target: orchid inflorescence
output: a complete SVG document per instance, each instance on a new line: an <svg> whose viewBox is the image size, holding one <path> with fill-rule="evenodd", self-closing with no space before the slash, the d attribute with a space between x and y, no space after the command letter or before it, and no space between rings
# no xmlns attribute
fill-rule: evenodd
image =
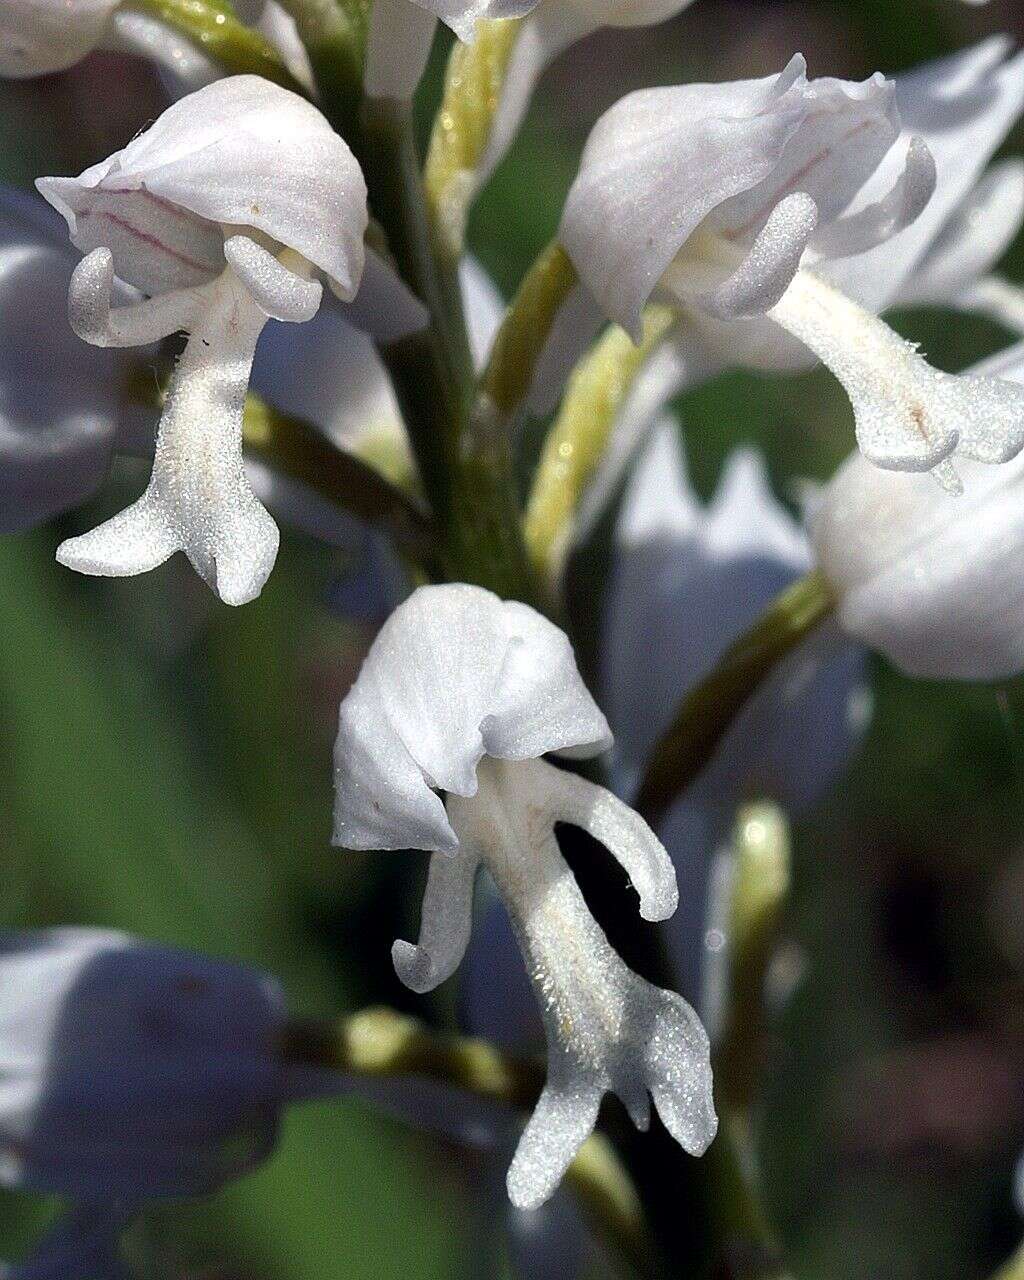
<svg viewBox="0 0 1024 1280"><path fill-rule="evenodd" d="M140 51L158 64L171 105L108 158L0 197L0 530L15 533L72 510L97 494L115 457L146 458L150 480L127 508L58 545L60 565L101 578L145 574L181 552L221 603L240 607L260 596L279 555L278 518L361 557L380 627L341 706L334 758L334 843L342 850L423 850L431 855L417 943L394 942L393 968L411 991L424 994L461 971L469 1031L520 1030L519 1048L546 1046L546 1076L525 1126L494 1109L489 1141L516 1211L537 1212L569 1174L612 1093L641 1131L657 1117L680 1149L700 1157L717 1138L711 1067L722 1050L724 984L709 955L731 887L729 850L737 812L752 796L792 811L808 807L845 766L870 716L869 650L913 676L980 681L1024 672L1024 342L961 374L937 369L881 313L921 303L983 314L1024 335L1024 296L996 267L1024 219L1024 162L991 158L1024 111L1024 58L1001 36L891 79L813 77L800 54L752 79L638 89L594 122L551 245L508 308L464 247L470 205L513 143L540 74L557 55L599 27L643 27L678 16L689 0L372 0L369 9L331 0L133 4L123 0L0 0L0 74L18 78L60 72L99 49ZM372 1071L296 1037L278 983L253 969L103 930L57 929L0 938L0 1183L65 1197L71 1209L10 1278L127 1275L118 1237L147 1201L207 1193L268 1157L286 1104L360 1091ZM733 452L709 504L691 486L671 399L731 367L782 375L822 363L852 404L851 455L823 487L804 486L799 520L778 501L759 453ZM608 903L590 906L564 848L584 831L613 856L638 894L639 915L666 944L658 983L633 971L613 945ZM440 20L457 38L424 174L412 143L411 108ZM581 627L570 602L573 557L601 521L611 536L606 590ZM559 404L548 442L532 463L523 422ZM464 1138L454 1091L433 1127ZM408 1117L398 1082L372 1096ZM628 887L617 884L614 923L629 915Z"/></svg>

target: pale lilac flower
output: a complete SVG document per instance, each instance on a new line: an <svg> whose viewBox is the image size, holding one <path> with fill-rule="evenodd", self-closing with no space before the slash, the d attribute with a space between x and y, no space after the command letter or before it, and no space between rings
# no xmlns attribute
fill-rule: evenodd
<svg viewBox="0 0 1024 1280"><path fill-rule="evenodd" d="M963 496L955 500L920 477L881 473L853 454L826 485L815 503L810 527L816 559L837 600L837 620L846 633L886 655L899 668L912 675L942 679L995 680L1024 672L1024 456L992 469L965 463ZM988 361L982 370L1024 383L1024 344Z"/></svg>
<svg viewBox="0 0 1024 1280"><path fill-rule="evenodd" d="M678 424L666 418L650 433L626 485L616 520L599 653L602 697L616 739L612 773L618 790L627 799L635 794L657 743L692 688L709 675L727 647L741 636L780 591L810 570L815 563L806 533L773 494L762 457L752 450L738 450L728 458L711 503L703 505L688 479ZM713 857L730 836L737 808L746 800L771 798L795 813L804 811L825 795L853 755L871 713L862 652L826 625L781 663L749 700L697 779L660 820L657 829L676 866L683 904L666 931L685 994L697 999L702 986L710 870Z"/></svg>
<svg viewBox="0 0 1024 1280"><path fill-rule="evenodd" d="M134 940L122 934L92 928L3 935L0 949L0 1183L62 1196L88 1206L117 1202L133 1206L155 1197L201 1195L257 1165L274 1147L280 1110L287 1101L339 1091L339 1078L285 1064L277 1054L287 1015L281 988L271 978L240 965Z"/></svg>
<svg viewBox="0 0 1024 1280"><path fill-rule="evenodd" d="M258 337L269 318L294 322L312 319L321 301L320 272L343 303L353 303L360 319L372 312L367 289L379 299L379 331L391 336L424 323L424 310L362 242L368 219L365 183L350 150L309 102L256 76L239 76L218 81L174 105L123 150L75 178L40 178L38 188L67 220L73 243L86 255L74 274L68 296L71 325L80 336L98 346L136 346L185 328L190 336L169 389L157 439L152 481L140 501L100 527L60 546L60 562L83 572L115 576L145 572L181 550L226 603L241 604L258 595L277 557L278 531L245 480L241 456L241 413ZM152 296L146 302L110 309L114 275ZM366 261L368 282L357 300Z"/></svg>
<svg viewBox="0 0 1024 1280"><path fill-rule="evenodd" d="M860 448L876 465L895 470L931 471L950 490L959 486L950 455L994 463L1008 460L1024 445L1024 394L997 379L953 377L930 368L912 347L829 281L831 264L890 241L923 211L935 188L936 164L923 140L911 139L877 191L869 184L901 134L893 84L878 75L860 84L828 79L808 81L799 56L777 77L719 85L698 85L639 91L620 101L595 126L565 208L560 235L585 285L605 315L638 336L642 308L654 296L670 302L702 345L719 349L725 358L767 367L785 365L788 338L795 338L831 368L851 396Z"/></svg>
<svg viewBox="0 0 1024 1280"><path fill-rule="evenodd" d="M129 408L125 392L131 369L121 352L96 350L83 345L62 318L76 258L62 233L64 224L39 200L7 188L0 189L0 307L7 323L0 353L0 533L26 529L89 498L105 479L115 445L132 452L144 444L145 416ZM118 284L118 302L127 303L139 296L132 288Z"/></svg>
<svg viewBox="0 0 1024 1280"><path fill-rule="evenodd" d="M416 991L428 991L455 972L469 941L474 881L481 864L490 872L509 911L544 1018L549 1054L548 1084L520 1142L509 1173L509 1196L520 1208L536 1207L548 1197L594 1125L602 1094L615 1090L641 1127L649 1121L648 1089L665 1124L687 1150L701 1153L714 1135L707 1039L691 1009L677 995L654 988L626 968L594 921L558 848L553 829L560 820L582 826L609 848L635 882L644 919L665 919L678 904L674 873L665 850L638 816L607 792L540 759L548 751L590 756L610 745L607 724L581 682L566 636L531 609L468 585L419 588L386 622L341 710L335 757L335 842L349 848L422 848L433 852L418 945L396 942L393 955L399 976Z"/></svg>

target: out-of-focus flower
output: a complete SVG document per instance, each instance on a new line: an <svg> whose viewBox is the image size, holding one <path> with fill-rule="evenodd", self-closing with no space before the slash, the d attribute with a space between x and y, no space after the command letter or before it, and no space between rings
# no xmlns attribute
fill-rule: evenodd
<svg viewBox="0 0 1024 1280"><path fill-rule="evenodd" d="M73 243L86 254L72 277L68 298L71 325L81 337L97 346L135 346L187 329L190 338L171 382L158 434L151 482L141 500L95 530L61 545L59 561L82 572L115 576L145 572L183 549L196 569L226 603L241 604L258 595L277 557L278 529L254 496L243 474L241 454L242 408L258 337L269 317L299 323L314 316L323 292L312 274L320 271L341 300L353 301L363 279L367 190L357 163L346 145L309 102L256 76L224 78L177 103L123 150L76 178L40 178L38 188L67 220ZM370 258L367 272L380 330L390 335L422 325L425 313L380 259ZM152 297L131 306L110 309L114 274ZM362 296L357 304L360 319L373 313L372 302Z"/></svg>
<svg viewBox="0 0 1024 1280"><path fill-rule="evenodd" d="M59 0L0 0L0 75L17 77L39 75L64 69L83 57L101 42L119 0L78 0L71 6Z"/></svg>
<svg viewBox="0 0 1024 1280"><path fill-rule="evenodd" d="M850 635L880 651L907 673L932 678L987 680L1007 677L1024 670L1024 458L993 468L964 465L964 496L954 500L920 477L881 473L855 454L845 462L815 502L810 530L817 562L836 595L838 623ZM1024 382L1024 346L1017 346L981 366L987 372Z"/></svg>
<svg viewBox="0 0 1024 1280"><path fill-rule="evenodd" d="M130 411L124 393L129 371L122 353L90 350L61 319L75 260L59 220L42 202L5 187L0 190L0 304L7 326L0 352L0 532L18 532L85 500L98 488L106 474L115 442L132 452L145 437L141 414ZM139 296L131 288L117 284L118 300L123 303Z"/></svg>
<svg viewBox="0 0 1024 1280"><path fill-rule="evenodd" d="M90 1208L73 1210L59 1221L45 1236L29 1258L18 1264L0 1264L0 1280L129 1280L119 1245L119 1237L124 1224L125 1214L117 1208Z"/></svg>
<svg viewBox="0 0 1024 1280"><path fill-rule="evenodd" d="M605 115L592 132L563 216L560 235L583 281L606 316L639 337L641 311L653 294L672 303L701 340L723 352L723 363L737 359L769 366L782 362L777 341L780 329L816 354L842 381L853 403L859 447L876 465L895 470L930 471L950 490L960 486L950 455L996 464L1014 456L1024 443L1024 393L996 379L955 377L935 371L903 340L831 283L817 265L857 254L888 241L917 217L935 190L935 164L925 143L913 138L882 191L862 194L900 134L894 85L879 75L859 84L829 79L808 81L799 56L778 76L755 81L646 90L627 96Z"/></svg>
<svg viewBox="0 0 1024 1280"><path fill-rule="evenodd" d="M623 797L634 795L653 750L689 691L711 672L721 656L781 590L813 567L807 536L773 495L761 456L742 450L729 457L712 502L705 508L688 482L677 423L666 419L652 433L625 488L615 530L600 649L602 695L615 736L614 778ZM702 985L710 864L717 849L728 839L738 806L747 798L772 798L797 813L815 803L842 772L866 724L870 703L861 652L825 627L782 663L749 700L699 777L659 823L658 830L677 868L682 906L666 929L686 994L696 999Z"/></svg>
<svg viewBox="0 0 1024 1280"><path fill-rule="evenodd" d="M276 1051L287 1017L281 988L270 977L236 964L137 941L125 935L101 930L68 929L2 936L0 946L0 1182L96 1205L119 1202L134 1206L149 1198L203 1194L258 1164L273 1149L280 1110L287 1101L337 1091L338 1078L285 1064Z"/></svg>
<svg viewBox="0 0 1024 1280"><path fill-rule="evenodd" d="M581 682L567 637L533 610L473 586L419 588L386 622L341 710L335 758L335 842L351 848L421 848L433 851L418 945L396 942L393 954L398 975L416 991L428 991L454 972L469 942L474 881L480 864L488 868L508 909L544 1019L549 1058L548 1083L519 1144L508 1178L510 1197L521 1208L536 1207L549 1196L594 1124L603 1093L618 1092L638 1126L649 1122L649 1090L667 1127L688 1151L702 1152L715 1132L707 1038L691 1009L677 996L647 984L623 964L592 917L559 850L553 827L562 820L582 827L609 848L633 879L644 919L665 919L677 906L675 876L665 850L639 817L609 793L539 759L549 750L591 756L609 745L607 724ZM434 788L448 792L445 805Z"/></svg>
<svg viewBox="0 0 1024 1280"><path fill-rule="evenodd" d="M120 7L120 0L76 0L70 4L62 0L0 0L0 76L18 78L32 77L65 70L99 47L135 53L152 59L170 78L170 87L176 95L196 89L219 77L220 69L193 42L151 16Z"/></svg>

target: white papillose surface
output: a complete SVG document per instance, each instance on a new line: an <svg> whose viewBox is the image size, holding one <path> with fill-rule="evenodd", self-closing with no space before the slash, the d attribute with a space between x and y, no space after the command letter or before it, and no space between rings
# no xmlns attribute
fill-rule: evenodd
<svg viewBox="0 0 1024 1280"><path fill-rule="evenodd" d="M239 605L259 594L276 558L278 530L249 488L241 462L242 411L257 340L268 318L301 323L315 315L323 293L317 272L344 303L356 299L368 255L378 307L359 299L389 336L420 326L425 313L383 263L364 252L363 237L368 221L365 184L355 158L317 109L300 97L256 76L221 79L174 105L123 150L75 178L43 178L36 185L67 221L73 243L86 255L71 279L68 315L77 334L94 345L122 347L149 343L183 329L190 339L171 383L157 439L152 481L140 500L112 520L59 548L60 562L85 573L121 576L147 571L180 549L225 602ZM152 296L144 302L111 310L110 295L115 277Z"/></svg>
<svg viewBox="0 0 1024 1280"><path fill-rule="evenodd" d="M606 316L639 336L641 311L651 297L670 300L705 341L742 362L786 362L780 329L814 352L842 381L854 406L858 445L871 462L891 470L933 471L945 488L960 488L952 454L988 463L1006 462L1024 446L1024 393L993 379L962 379L932 370L913 347L826 279L831 261L863 255L913 224L935 191L936 163L923 140L905 139L898 168L888 158L901 133L894 84L879 75L859 84L826 78L809 81L799 56L779 75L762 80L642 90L618 102L594 127L565 209L560 234L581 278ZM884 187L870 185L885 160Z"/></svg>
<svg viewBox="0 0 1024 1280"><path fill-rule="evenodd" d="M491 873L509 910L545 1024L549 1056L548 1082L509 1171L509 1194L519 1207L537 1206L549 1196L595 1123L602 1095L611 1089L622 1098L638 1126L649 1123L649 1092L665 1124L687 1151L702 1152L715 1134L708 1040L694 1012L680 997L647 984L625 966L590 913L556 842L555 823L568 822L586 829L622 863L638 893L644 919L665 920L678 905L675 874L665 849L640 817L607 791L539 759L547 751L590 756L610 745L607 724L582 683L566 636L526 605L503 601L481 588L459 585L420 588L385 624L341 709L335 757L335 842L353 848L423 848L433 851L418 945L396 942L393 955L398 975L416 991L428 991L455 971L469 942L475 876L481 864ZM449 792L446 806L433 789Z"/></svg>

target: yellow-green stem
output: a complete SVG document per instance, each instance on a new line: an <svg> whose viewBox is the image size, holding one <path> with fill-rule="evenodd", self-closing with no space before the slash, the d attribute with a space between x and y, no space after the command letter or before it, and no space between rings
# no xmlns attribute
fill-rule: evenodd
<svg viewBox="0 0 1024 1280"><path fill-rule="evenodd" d="M642 342L635 346L625 331L615 326L609 328L573 373L561 407L545 441L526 507L525 536L530 559L544 581L556 576L576 510L603 457L617 417L643 363L670 331L674 316L668 308L653 305L645 310Z"/></svg>
<svg viewBox="0 0 1024 1280"><path fill-rule="evenodd" d="M412 1076L435 1080L497 1104L524 1110L534 1108L546 1077L539 1059L506 1054L482 1039L436 1034L419 1021L382 1006L357 1012L336 1025L294 1021L287 1030L280 1049L286 1061L368 1078L403 1078ZM638 1275L651 1276L655 1258L641 1204L635 1189L612 1144L596 1133L581 1147L566 1176L596 1228Z"/></svg>
<svg viewBox="0 0 1024 1280"><path fill-rule="evenodd" d="M441 105L435 118L424 169L424 183L432 221L442 249L453 262L461 256L468 210L475 186L475 175L487 149L492 124L500 99L506 70L521 23L519 19L478 21L475 41L470 44L456 42L449 57Z"/></svg>
<svg viewBox="0 0 1024 1280"><path fill-rule="evenodd" d="M538 257L523 280L500 326L479 385L479 394L486 396L504 418L510 418L529 392L536 365L560 309L577 282L576 272L566 252L555 240Z"/></svg>
<svg viewBox="0 0 1024 1280"><path fill-rule="evenodd" d="M222 6L210 0L130 0L128 7L155 18L189 38L197 47L231 74L256 74L300 94L306 92L286 68L277 51L262 35L241 23Z"/></svg>

